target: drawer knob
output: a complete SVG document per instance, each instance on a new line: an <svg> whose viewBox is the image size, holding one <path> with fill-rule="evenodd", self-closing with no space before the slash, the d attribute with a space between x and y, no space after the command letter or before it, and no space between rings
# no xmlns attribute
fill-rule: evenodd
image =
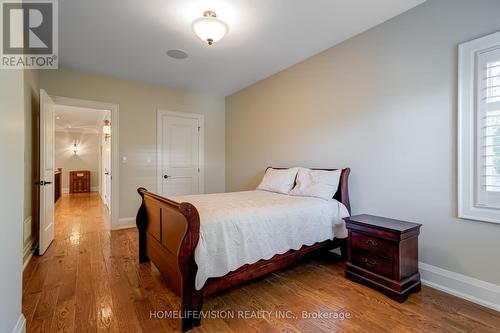
<svg viewBox="0 0 500 333"><path fill-rule="evenodd" d="M364 256L361 260L365 265L366 263L366 265L371 267L376 265L378 263L374 260L370 260L365 257Z"/></svg>
<svg viewBox="0 0 500 333"><path fill-rule="evenodd" d="M371 239L366 239L364 242L366 245L375 247L379 245L378 244L375 240Z"/></svg>

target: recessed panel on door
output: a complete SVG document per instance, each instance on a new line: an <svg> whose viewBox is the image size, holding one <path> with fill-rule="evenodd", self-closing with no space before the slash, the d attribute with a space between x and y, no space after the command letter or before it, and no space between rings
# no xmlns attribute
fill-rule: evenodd
<svg viewBox="0 0 500 333"><path fill-rule="evenodd" d="M162 117L161 160L161 194L164 196L173 196L195 194L199 194L199 123L198 119L186 117L166 115Z"/></svg>

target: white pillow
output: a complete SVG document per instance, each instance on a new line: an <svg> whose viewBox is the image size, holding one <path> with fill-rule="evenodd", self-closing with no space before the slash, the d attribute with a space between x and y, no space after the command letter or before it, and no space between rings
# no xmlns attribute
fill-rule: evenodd
<svg viewBox="0 0 500 333"><path fill-rule="evenodd" d="M295 179L299 168L282 169L278 169L268 168L261 182L257 188L257 190L262 190L280 193L284 194L288 194L293 187L295 183Z"/></svg>
<svg viewBox="0 0 500 333"><path fill-rule="evenodd" d="M290 191L289 195L300 196L305 196L316 197L328 200L332 199L338 189L341 174L341 170L328 171L322 170L313 170L304 168L300 168L296 180L296 186Z"/></svg>

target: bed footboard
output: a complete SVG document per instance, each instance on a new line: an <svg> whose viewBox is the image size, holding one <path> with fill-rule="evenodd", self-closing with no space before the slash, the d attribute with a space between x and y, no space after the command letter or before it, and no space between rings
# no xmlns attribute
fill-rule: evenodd
<svg viewBox="0 0 500 333"><path fill-rule="evenodd" d="M149 192L143 188L139 188L138 192L142 198L142 203L137 215L136 223L139 233L139 262L143 263L151 260L159 270L169 286L181 299L181 310L180 314L182 319L181 328L183 332L199 325L203 299L202 291L197 291L195 287L195 279L198 268L194 259L194 254L199 238L200 219L196 208L188 203L178 203Z"/></svg>

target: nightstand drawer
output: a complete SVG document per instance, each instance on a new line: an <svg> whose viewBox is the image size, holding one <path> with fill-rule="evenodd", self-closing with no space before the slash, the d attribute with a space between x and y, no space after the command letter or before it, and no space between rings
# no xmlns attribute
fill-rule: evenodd
<svg viewBox="0 0 500 333"><path fill-rule="evenodd" d="M368 252L374 255L380 255L392 259L394 255L394 245L392 242L379 238L355 232L352 232L351 235L352 249L360 249Z"/></svg>
<svg viewBox="0 0 500 333"><path fill-rule="evenodd" d="M361 252L355 252L353 251L351 255L351 260L354 265L374 273L384 276L388 278L393 278L393 262L390 260L365 253Z"/></svg>

